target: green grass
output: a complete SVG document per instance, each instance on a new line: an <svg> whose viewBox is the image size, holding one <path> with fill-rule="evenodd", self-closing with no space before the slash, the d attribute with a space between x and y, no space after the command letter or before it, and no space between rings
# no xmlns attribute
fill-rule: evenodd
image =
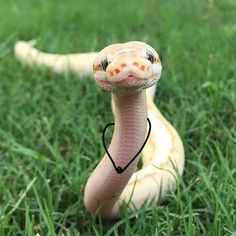
<svg viewBox="0 0 236 236"><path fill-rule="evenodd" d="M9 1L0 0L0 235L64 235L141 235L236 235L236 60L236 1L232 0L192 0L166 1L162 0L138 1L68 1L29 0ZM46 51L65 53L69 52L98 50L109 44L122 41L141 40L150 43L160 54L163 66L162 78L159 83L156 103L164 114L178 130L183 140L186 153L186 166L183 178L180 182L176 193L169 196L165 204L146 205L136 213L129 213L124 209L121 220L110 222L95 218L86 212L83 202L83 190L88 176L98 162L104 152L101 139L103 125L113 120L110 110L110 98L103 93L89 77L81 80L72 75L56 76L49 71L29 70L23 67L14 59L12 49L15 42L20 39L38 38L38 47Z"/></svg>

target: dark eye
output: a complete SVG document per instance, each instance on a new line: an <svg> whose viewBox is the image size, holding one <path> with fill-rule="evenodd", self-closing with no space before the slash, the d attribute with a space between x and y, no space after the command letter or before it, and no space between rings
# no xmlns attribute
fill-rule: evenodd
<svg viewBox="0 0 236 236"><path fill-rule="evenodd" d="M106 71L106 69L109 63L107 59L107 58L103 60L102 59L101 65L104 71Z"/></svg>
<svg viewBox="0 0 236 236"><path fill-rule="evenodd" d="M154 61L154 56L152 52L148 50L146 52L146 57L152 64Z"/></svg>

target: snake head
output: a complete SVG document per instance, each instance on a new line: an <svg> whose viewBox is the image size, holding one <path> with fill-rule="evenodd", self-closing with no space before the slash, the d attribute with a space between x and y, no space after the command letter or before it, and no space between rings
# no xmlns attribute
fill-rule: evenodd
<svg viewBox="0 0 236 236"><path fill-rule="evenodd" d="M161 73L162 68L159 56L155 50L152 47L145 43L137 41L130 41L132 42L111 45L105 48L99 52L94 61L93 66L94 76L97 83L101 88L107 91L114 92L131 92L140 91L147 88L152 86L160 79Z"/></svg>

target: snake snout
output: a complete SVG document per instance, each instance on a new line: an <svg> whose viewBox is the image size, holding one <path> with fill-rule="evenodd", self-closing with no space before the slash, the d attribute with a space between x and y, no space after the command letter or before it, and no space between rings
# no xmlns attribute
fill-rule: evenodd
<svg viewBox="0 0 236 236"><path fill-rule="evenodd" d="M145 61L144 62L140 61L130 61L126 62L110 64L106 71L107 76L107 80L114 83L119 82L126 80L131 77L134 79L132 79L133 81L136 77L136 80L141 80L139 79L145 80L150 77L150 71L149 73L150 64Z"/></svg>

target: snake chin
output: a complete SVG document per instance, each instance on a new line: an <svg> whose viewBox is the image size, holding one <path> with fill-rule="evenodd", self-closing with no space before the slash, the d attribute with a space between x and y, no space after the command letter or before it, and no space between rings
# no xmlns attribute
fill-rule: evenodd
<svg viewBox="0 0 236 236"><path fill-rule="evenodd" d="M130 76L125 80L121 81L117 83L113 83L108 81L102 81L96 80L97 84L104 90L108 92L111 92L117 94L130 94L134 93L139 92L152 86L155 84L156 84L160 77L160 74L155 74L147 80L140 79L136 79L131 76Z"/></svg>

